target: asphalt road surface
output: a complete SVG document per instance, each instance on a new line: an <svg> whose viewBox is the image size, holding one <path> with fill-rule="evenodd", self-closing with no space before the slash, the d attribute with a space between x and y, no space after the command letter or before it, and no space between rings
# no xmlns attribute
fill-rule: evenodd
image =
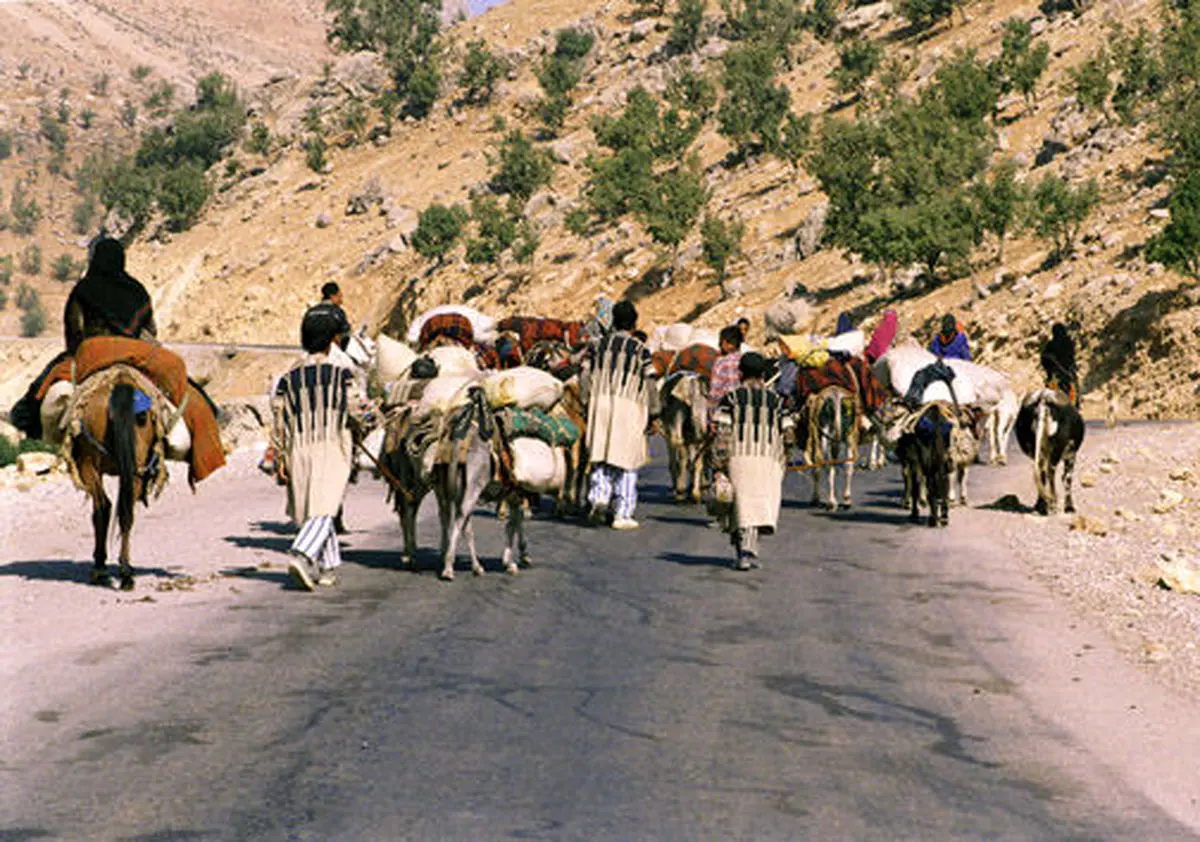
<svg viewBox="0 0 1200 842"><path fill-rule="evenodd" d="M395 569L399 534L374 482L352 488L348 511L352 529L340 586L314 595L291 590L279 564L255 571L254 562L288 546L276 490L258 480L214 503L198 533L223 535L210 545L251 581L270 585L254 603L236 602L198 623L180 608L180 631L162 628L160 644L131 647L97 629L97 649L71 662L44 665L63 673L5 737L0 842L48 839L177 840L691 840L1192 839L1197 837L1067 729L1018 667L999 667L1025 614L1060 638L1035 587L976 566L945 533L908 526L899 510L897 472L857 476L858 508L831 516L794 503L808 497L808 479L789 477L780 536L764 540L763 570L735 573L725 537L704 525L700 509L670 505L662 467L643 473L639 532L621 533L539 519L529 528L535 567L510 578L499 571L500 529L492 517L480 517L476 530L489 575L440 583L432 551L417 574ZM168 527L153 510L140 516L142 542ZM434 524L424 522L421 541L434 545Z"/></svg>

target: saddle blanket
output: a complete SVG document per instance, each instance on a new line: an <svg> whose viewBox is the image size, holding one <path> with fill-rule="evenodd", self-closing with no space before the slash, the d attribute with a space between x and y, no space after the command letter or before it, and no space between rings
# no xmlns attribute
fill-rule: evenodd
<svg viewBox="0 0 1200 842"><path fill-rule="evenodd" d="M510 440L521 438L535 438L553 447L572 447L581 436L581 429L569 419L553 415L538 409L527 410L512 408L508 408L496 413Z"/></svg>

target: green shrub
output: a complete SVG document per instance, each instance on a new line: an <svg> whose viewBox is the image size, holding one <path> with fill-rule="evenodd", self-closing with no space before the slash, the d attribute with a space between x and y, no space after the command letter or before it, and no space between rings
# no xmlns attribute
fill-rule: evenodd
<svg viewBox="0 0 1200 842"><path fill-rule="evenodd" d="M439 204L433 204L419 214L417 227L412 236L412 246L422 257L435 259L438 266L442 265L446 256L457 243L469 218L467 211L460 206L447 207Z"/></svg>
<svg viewBox="0 0 1200 842"><path fill-rule="evenodd" d="M91 108L85 108L80 114L80 127L84 130L89 130L93 125L97 115Z"/></svg>
<svg viewBox="0 0 1200 842"><path fill-rule="evenodd" d="M138 110L136 105L130 100L125 100L120 108L118 116L121 124L125 127L131 129L135 127L138 119Z"/></svg>
<svg viewBox="0 0 1200 842"><path fill-rule="evenodd" d="M380 54L391 73L398 100L418 106L427 101L430 90L428 68L437 58L439 51L438 36L442 3L438 0L326 0L325 7L331 18L326 38L339 50L350 52L369 50ZM411 88L415 80L425 89L414 99Z"/></svg>
<svg viewBox="0 0 1200 842"><path fill-rule="evenodd" d="M42 268L42 252L40 247L37 243L32 243L25 248L21 254L21 270L24 274L32 276L40 275Z"/></svg>
<svg viewBox="0 0 1200 842"><path fill-rule="evenodd" d="M913 29L917 31L922 31L930 29L942 21L950 18L956 5L961 0L901 0L899 7L900 14L909 21Z"/></svg>
<svg viewBox="0 0 1200 842"><path fill-rule="evenodd" d="M723 297L727 297L726 281L728 276L728 263L741 255L741 243L745 230L744 222L736 216L726 220L714 215L705 216L701 229L701 236L704 261L714 272Z"/></svg>
<svg viewBox="0 0 1200 842"><path fill-rule="evenodd" d="M116 163L107 169L101 181L99 193L102 204L108 210L115 210L123 216L132 221L134 228L141 228L150 217L156 196L157 186L154 174L138 167L133 159L126 158Z"/></svg>
<svg viewBox="0 0 1200 842"><path fill-rule="evenodd" d="M12 156L13 144L12 135L8 132L4 131L0 131L0 161L4 160Z"/></svg>
<svg viewBox="0 0 1200 842"><path fill-rule="evenodd" d="M1147 242L1146 255L1150 260L1157 261L1194 277L1200 277L1200 172L1190 171L1176 185L1169 198L1170 219L1166 227Z"/></svg>
<svg viewBox="0 0 1200 842"><path fill-rule="evenodd" d="M689 68L684 68L669 79L666 91L666 100L677 109L691 113L702 119L706 119L711 113L717 101L716 87L708 77Z"/></svg>
<svg viewBox="0 0 1200 842"><path fill-rule="evenodd" d="M535 228L529 220L522 220L518 225L517 238L513 247L513 257L521 264L532 263L540 246L540 238Z"/></svg>
<svg viewBox="0 0 1200 842"><path fill-rule="evenodd" d="M265 156L270 154L272 147L272 140L270 131L265 124L259 122L254 124L246 143L246 149L253 154Z"/></svg>
<svg viewBox="0 0 1200 842"><path fill-rule="evenodd" d="M173 103L176 91L174 85L164 80L160 80L151 90L142 103L153 117L163 117L167 115Z"/></svg>
<svg viewBox="0 0 1200 842"><path fill-rule="evenodd" d="M93 95L102 98L107 97L109 90L110 78L107 73L102 73L94 78L91 89Z"/></svg>
<svg viewBox="0 0 1200 842"><path fill-rule="evenodd" d="M462 93L462 101L467 104L482 105L491 101L497 84L506 71L505 63L490 50L485 41L478 39L467 43L467 52L464 58L459 83Z"/></svg>
<svg viewBox="0 0 1200 842"><path fill-rule="evenodd" d="M14 270L14 260L12 255L0 255L0 286L6 286L11 283Z"/></svg>
<svg viewBox="0 0 1200 842"><path fill-rule="evenodd" d="M839 49L839 65L830 72L829 77L834 83L838 93L844 96L850 94L860 95L866 83L879 67L883 56L883 50L879 43L860 37L846 40Z"/></svg>
<svg viewBox="0 0 1200 842"><path fill-rule="evenodd" d="M538 189L550 183L553 171L553 164L549 154L536 146L517 129L506 136L499 149L499 168L491 183L493 189L498 193L511 195L526 202Z"/></svg>
<svg viewBox="0 0 1200 842"><path fill-rule="evenodd" d="M804 4L798 0L720 0L725 16L725 28L732 39L756 43L768 49L786 63L790 63L790 55L805 26L806 14Z"/></svg>
<svg viewBox="0 0 1200 842"><path fill-rule="evenodd" d="M27 195L25 186L23 182L19 181L14 186L10 197L9 210L12 230L17 234L28 235L33 233L42 215L40 207L34 198Z"/></svg>
<svg viewBox="0 0 1200 842"><path fill-rule="evenodd" d="M576 207L567 213L564 220L564 224L568 231L579 237L586 237L590 234L591 226L591 216L587 209L583 207Z"/></svg>
<svg viewBox="0 0 1200 842"><path fill-rule="evenodd" d="M164 172L160 181L157 198L158 205L167 218L168 227L175 231L182 231L192 227L209 196L209 190L205 176L205 172L197 163L189 162Z"/></svg>
<svg viewBox="0 0 1200 842"><path fill-rule="evenodd" d="M25 293L18 302L22 312L21 321L21 332L23 337L36 337L45 331L47 319L46 313L42 305L37 291L24 286L21 292Z"/></svg>
<svg viewBox="0 0 1200 842"><path fill-rule="evenodd" d="M696 158L654 179L654 189L647 204L641 211L640 216L654 242L670 249L677 261L680 246L694 228L710 195L705 180L703 171Z"/></svg>
<svg viewBox="0 0 1200 842"><path fill-rule="evenodd" d="M573 27L569 27L558 31L556 35L556 46L553 54L555 58L571 62L580 61L586 57L593 47L595 39L593 34Z"/></svg>
<svg viewBox="0 0 1200 842"><path fill-rule="evenodd" d="M320 135L312 135L304 144L306 160L306 164L311 171L321 173L325 170L327 163L325 155L326 149L326 144L324 138Z"/></svg>
<svg viewBox="0 0 1200 842"><path fill-rule="evenodd" d="M1038 235L1051 241L1054 248L1053 255L1058 258L1069 257L1073 252L1080 229L1098 203L1100 198L1098 186L1094 178L1075 188L1058 176L1046 176L1034 189L1032 195L1032 210L1035 229Z"/></svg>
<svg viewBox="0 0 1200 842"><path fill-rule="evenodd" d="M466 260L471 263L495 263L504 251L513 245L517 236L517 223L512 214L503 209L493 196L479 195L472 199L471 215L477 229L475 237L468 241L466 251Z"/></svg>
<svg viewBox="0 0 1200 842"><path fill-rule="evenodd" d="M62 282L66 282L74 279L77 272L77 264L71 255L67 253L63 253L52 262L52 274L55 280Z"/></svg>
<svg viewBox="0 0 1200 842"><path fill-rule="evenodd" d="M1106 111L1108 97L1112 90L1112 85L1109 77L1112 67L1111 60L1106 50L1101 48L1079 66L1071 69L1070 74L1075 95L1080 104L1090 110Z"/></svg>
<svg viewBox="0 0 1200 842"><path fill-rule="evenodd" d="M413 70L408 79L405 106L406 113L417 119L422 119L430 113L439 96L441 77L437 62L432 58Z"/></svg>
<svg viewBox="0 0 1200 842"><path fill-rule="evenodd" d="M629 148L602 160L590 160L592 173L583 191L584 198L591 213L600 223L608 223L632 211L641 211L649 206L654 192L653 154L645 148Z"/></svg>
<svg viewBox="0 0 1200 842"><path fill-rule="evenodd" d="M706 8L706 0L678 0L678 6L672 21L672 28L667 40L668 51L679 54L694 53L704 42L704 16Z"/></svg>
<svg viewBox="0 0 1200 842"><path fill-rule="evenodd" d="M39 124L41 136L46 140L53 152L64 152L68 142L68 135L66 127L63 122L58 119L48 111L44 110L41 114Z"/></svg>
<svg viewBox="0 0 1200 842"><path fill-rule="evenodd" d="M133 80L140 83L146 80L152 74L152 68L144 64L140 64L131 69L131 76Z"/></svg>
<svg viewBox="0 0 1200 842"><path fill-rule="evenodd" d="M718 109L719 132L735 145L737 156L744 157L755 150L774 152L779 148L781 124L789 111L790 95L787 88L776 83L776 53L770 49L760 45L750 44L733 49L723 57L725 98Z"/></svg>

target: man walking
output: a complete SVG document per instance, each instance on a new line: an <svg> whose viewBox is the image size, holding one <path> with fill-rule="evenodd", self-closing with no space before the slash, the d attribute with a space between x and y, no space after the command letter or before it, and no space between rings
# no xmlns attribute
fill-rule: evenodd
<svg viewBox="0 0 1200 842"><path fill-rule="evenodd" d="M723 397L716 414L717 434L717 470L726 474L732 487L732 506L726 511L724 528L730 534L736 555L735 567L740 571L759 566L758 544L760 534L774 534L779 516L786 459L785 432L794 423L785 411L784 399L765 385L766 360L759 354L751 352L741 355L740 366L743 385Z"/></svg>
<svg viewBox="0 0 1200 842"><path fill-rule="evenodd" d="M611 503L614 516L612 527L619 530L637 529L639 525L633 517L637 501L637 471L647 460L646 428L649 418L651 392L654 388L651 356L645 345L632 335L637 323L637 311L631 303L623 301L613 307L611 332L592 345L582 374L583 388L588 407L587 440L592 468L589 499L592 523L597 525L605 521Z"/></svg>
<svg viewBox="0 0 1200 842"><path fill-rule="evenodd" d="M362 429L373 417L370 406L356 384L352 364L334 343L343 328L335 313L318 305L305 314L301 328L301 343L307 355L279 379L272 402L274 424L272 442L279 459L277 469L288 489L288 513L300 531L292 545L289 573L300 587L312 591L316 584L331 585L337 583L332 571L342 563L335 523L348 482L353 459L352 427Z"/></svg>

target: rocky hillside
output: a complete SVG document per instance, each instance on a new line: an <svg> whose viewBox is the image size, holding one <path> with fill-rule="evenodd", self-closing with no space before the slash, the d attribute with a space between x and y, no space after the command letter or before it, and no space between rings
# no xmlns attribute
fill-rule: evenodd
<svg viewBox="0 0 1200 842"><path fill-rule="evenodd" d="M299 315L324 280L337 279L347 291L351 316L378 328L400 329L415 308L464 300L487 311L583 316L600 293L636 296L647 319L719 326L742 313L757 314L797 282L806 285L821 308L824 330L842 310L869 324L888 305L899 309L904 329L924 337L939 314L953 310L966 326L983 361L1013 373L1022 386L1034 382L1037 345L1054 320L1079 325L1090 411L1099 415L1110 390L1130 417L1194 416L1200 359L1183 351L1200 327L1200 306L1191 282L1142 257L1142 245L1163 224L1168 186L1147 124L1125 126L1110 114L1083 109L1069 94L1070 72L1110 38L1110 21L1158 23L1156 6L1146 2L1096 3L1078 15L1043 16L1035 4L1006 1L969 3L929 32L916 34L886 1L844 12L840 25L883 47L886 57L907 59L901 91L911 94L929 83L940 63L967 47L986 60L998 54L1004 20L1028 20L1037 39L1049 45L1049 64L1028 104L1017 94L1002 98L996 119L994 158L1011 157L1028 183L1054 172L1075 183L1096 177L1102 201L1084 225L1075 256L1059 262L1047 260L1051 246L1027 233L1008 239L999 265L994 239L973 250L968 274L943 284L923 283L914 271L884 272L820 243L827 202L812 174L766 154L737 163L710 118L693 145L711 193L709 211L744 219L743 258L733 262L725 300L704 263L695 231L672 257L632 217L579 237L565 223L589 174L588 156L597 150L594 118L619 112L635 85L657 96L684 68L719 76L720 59L729 49L718 8L708 8L699 51L681 56L667 53L670 16L639 18L628 4L515 0L449 30L450 56L461 57L469 40L482 38L509 66L489 105L455 105L453 72L444 81L445 95L428 118L389 121L373 110L364 132L345 131L345 110L374 97L388 80L371 55L340 56L328 72L267 85L248 94L254 110L281 142L266 158L237 150L238 165L211 175L222 187L194 229L134 246L132 268L155 288L161 324L172 338L207 341L293 342ZM539 235L533 260L520 265L506 253L496 265L467 263L461 244L438 266L410 248L419 212L434 202L466 205L495 175L497 146L514 127L537 135L538 71L558 29L571 25L596 35L561 130L539 143L554 156L552 181L522 208ZM837 45L802 35L792 66L780 75L798 115L853 117L857 103L836 91L829 75L838 63ZM309 168L302 140L315 115L329 141L319 173Z"/></svg>
<svg viewBox="0 0 1200 842"><path fill-rule="evenodd" d="M98 228L103 215L97 201L85 202L82 171L88 162L135 149L140 133L192 101L196 80L212 72L222 73L244 91L316 74L332 56L325 42L323 0L235 3L195 0L183 4L166 0L128 0L117 5L82 0L70 3L30 2L0 4L0 295L8 300L0 310L0 335L18 334L21 314L16 306L22 284L38 292L52 324L60 311L66 285L57 276L73 280L84 257L83 244ZM14 201L23 207L32 203L37 209L27 227L20 224Z"/></svg>

